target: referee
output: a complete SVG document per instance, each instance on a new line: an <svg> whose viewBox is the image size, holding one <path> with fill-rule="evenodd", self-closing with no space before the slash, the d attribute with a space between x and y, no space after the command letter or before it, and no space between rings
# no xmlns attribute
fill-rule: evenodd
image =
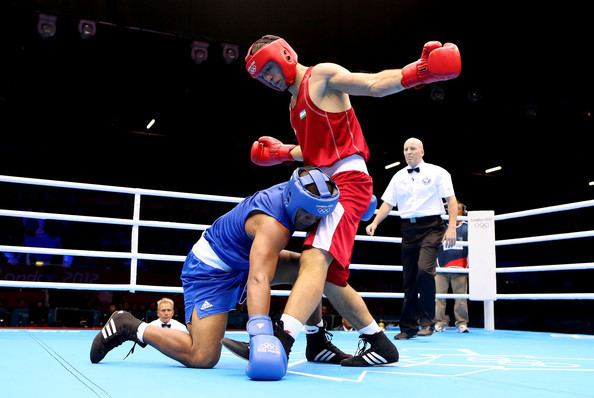
<svg viewBox="0 0 594 398"><path fill-rule="evenodd" d="M423 161L424 151L422 142L416 138L408 138L404 144L403 152L407 165L393 176L382 197L383 202L373 220L366 228L367 235L374 235L378 226L396 205L402 220L401 225L402 240L401 259L403 267L403 277L404 299L399 324L401 332L394 337L400 340L409 339L416 336L430 336L433 332L435 309L435 280L437 252L442 241L445 248L454 247L456 239L457 202L450 174L444 168ZM442 198L446 199L448 208L449 220L447 227L441 217L445 212Z"/></svg>

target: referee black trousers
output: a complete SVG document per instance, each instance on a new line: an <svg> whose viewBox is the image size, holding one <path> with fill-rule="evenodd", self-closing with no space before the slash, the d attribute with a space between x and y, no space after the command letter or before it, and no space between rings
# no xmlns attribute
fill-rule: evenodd
<svg viewBox="0 0 594 398"><path fill-rule="evenodd" d="M433 326L435 313L435 296L436 292L435 283L436 264L438 249L442 241L446 226L440 216L418 220L413 224L409 220L403 219L401 224L402 242L402 256L404 299L400 319L400 330L412 336L417 333L419 324L422 327Z"/></svg>

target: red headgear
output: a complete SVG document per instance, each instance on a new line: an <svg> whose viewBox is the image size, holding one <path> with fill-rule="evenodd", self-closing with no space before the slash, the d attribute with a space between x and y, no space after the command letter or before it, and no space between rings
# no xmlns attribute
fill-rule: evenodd
<svg viewBox="0 0 594 398"><path fill-rule="evenodd" d="M295 81L298 58L296 53L283 38L279 38L263 46L251 56L252 46L248 51L247 55L245 59L246 63L246 69L252 78L258 79L264 66L270 61L274 61L281 69L288 87L292 85Z"/></svg>

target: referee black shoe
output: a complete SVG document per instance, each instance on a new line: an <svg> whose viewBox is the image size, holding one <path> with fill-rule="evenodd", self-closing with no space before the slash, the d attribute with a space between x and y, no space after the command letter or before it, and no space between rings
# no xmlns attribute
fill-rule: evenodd
<svg viewBox="0 0 594 398"><path fill-rule="evenodd" d="M358 350L354 357L346 359L341 362L341 366L358 367L379 366L398 362L399 354L396 347L387 337L383 331L382 331L372 335L365 334L361 335Z"/></svg>
<svg viewBox="0 0 594 398"><path fill-rule="evenodd" d="M123 311L116 311L111 316L99 333L95 337L92 344L90 352L90 359L92 363L99 363L106 355L110 351L121 344L126 341L133 341L144 348L147 343L140 342L137 337L137 330L142 321L136 318L130 313Z"/></svg>
<svg viewBox="0 0 594 398"><path fill-rule="evenodd" d="M340 364L342 360L347 359L352 357L352 355L347 354L331 343L332 337L333 335L323 327L319 327L318 332L311 334L306 334L307 341L306 352L306 359L311 362L335 364Z"/></svg>

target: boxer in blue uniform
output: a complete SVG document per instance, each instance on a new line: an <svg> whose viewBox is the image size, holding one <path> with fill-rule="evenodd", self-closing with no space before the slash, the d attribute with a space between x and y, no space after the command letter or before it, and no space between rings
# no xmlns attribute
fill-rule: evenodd
<svg viewBox="0 0 594 398"><path fill-rule="evenodd" d="M247 328L250 336L251 353L247 373L250 378L258 380L279 380L286 372L288 356L278 338L274 336L272 323L269 317L270 286L274 284L290 284L296 279L300 254L284 250L295 230L306 230L314 226L321 217L332 213L338 202L339 190L328 176L316 167L300 167L295 170L290 180L258 192L245 199L230 211L217 219L202 235L188 254L181 273L184 294L186 321L190 335L169 329L150 326L124 311L115 311L103 328L95 337L90 352L91 363L99 363L110 350L129 340L144 346L148 344L188 367L211 368L218 362L221 352L221 340L224 336L229 312L234 310L246 291L249 316ZM349 356L333 345L327 337L321 321L321 309L314 312L307 324L319 326L319 349L331 352L336 364Z"/></svg>

